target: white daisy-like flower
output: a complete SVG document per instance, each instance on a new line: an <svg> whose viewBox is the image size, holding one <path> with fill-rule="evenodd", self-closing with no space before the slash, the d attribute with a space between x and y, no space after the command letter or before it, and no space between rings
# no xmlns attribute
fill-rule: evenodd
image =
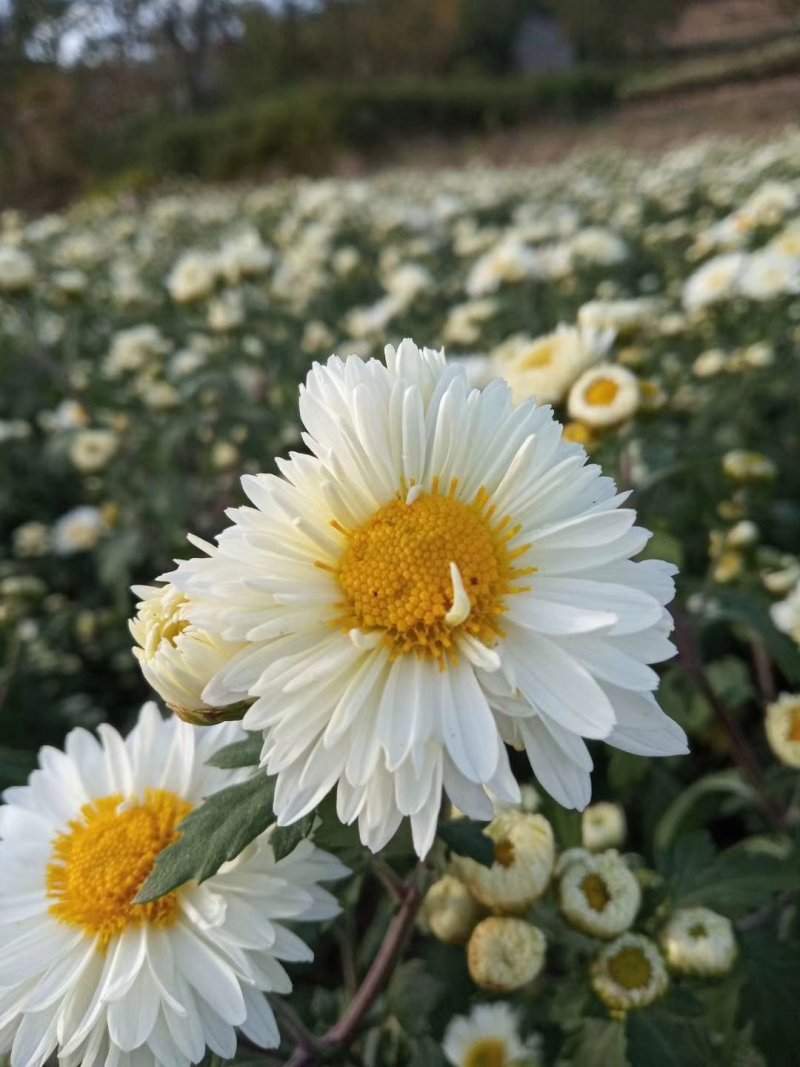
<svg viewBox="0 0 800 1067"><path fill-rule="evenodd" d="M617 425L635 414L640 404L640 390L638 378L625 367L608 364L602 364L585 371L572 386L568 399L568 415L592 428L603 428Z"/></svg>
<svg viewBox="0 0 800 1067"><path fill-rule="evenodd" d="M540 403L557 403L564 399L576 379L607 350L613 338L611 333L598 334L589 330L561 325L552 333L533 339L523 334L511 336L493 351L493 356L497 373L507 380L512 389L515 401L520 402L532 397Z"/></svg>
<svg viewBox="0 0 800 1067"><path fill-rule="evenodd" d="M582 841L584 848L593 852L622 847L625 841L627 830L625 813L621 805L610 802L600 802L589 806L584 810L582 818Z"/></svg>
<svg viewBox="0 0 800 1067"><path fill-rule="evenodd" d="M678 973L691 974L707 977L723 976L731 970L737 955L737 945L733 927L729 919L705 907L688 907L680 909L673 914L662 931L660 939L669 966Z"/></svg>
<svg viewBox="0 0 800 1067"><path fill-rule="evenodd" d="M454 1067L512 1067L523 1062L530 1067L540 1060L542 1049L542 1042L540 1036L533 1034L521 1039L518 1015L508 1003L499 1002L492 1004L483 1004L475 1006L469 1016L457 1016L450 1021L443 1038L442 1049L447 1060Z"/></svg>
<svg viewBox="0 0 800 1067"><path fill-rule="evenodd" d="M182 718L197 725L211 725L229 718L241 718L245 710L208 707L200 696L208 682L242 647L241 643L230 643L217 636L200 630L189 621L190 601L170 584L160 586L134 586L133 591L140 599L135 616L129 622L129 629L137 644L132 650L148 683L157 691L169 708Z"/></svg>
<svg viewBox="0 0 800 1067"><path fill-rule="evenodd" d="M119 1067L185 1067L202 1059L207 1047L226 1060L236 1053L236 1027L260 1047L275 1047L279 1042L278 1028L263 992L287 993L292 984L279 960L310 960L313 953L282 921L326 919L338 913L338 903L317 882L341 877L347 872L335 858L306 842L276 863L267 832L202 886L192 882L148 905L133 903L161 851L178 838L177 825L206 795L240 778L239 772L222 771L206 765L214 751L242 734L233 724L199 731L174 718L162 721L155 704L147 704L126 740L107 724L99 727L100 741L80 727L67 736L64 752L45 747L27 786L6 790L0 817L0 1056L10 1055L11 1067L39 1067L56 1051L61 1067L112 1065Z"/></svg>
<svg viewBox="0 0 800 1067"><path fill-rule="evenodd" d="M417 852L426 855L434 836L443 785L455 806L476 819L492 819L494 798L515 804L520 798L503 741L525 747L540 784L566 806L583 808L589 800L591 760L582 738L599 738L638 754L665 755L686 752L684 732L660 711L653 695L659 678L649 665L673 655L666 603L673 597L672 566L661 561L632 562L649 538L614 487L578 446L566 443L550 409L527 401L514 410L509 386L498 380L482 391L467 389L463 368L406 340L398 350L388 345L385 361L335 358L313 368L299 399L310 454L277 461L281 475L246 476L242 483L254 506L235 510L216 547L196 541L208 557L182 562L168 578L195 603L190 620L201 629L246 646L206 686L202 699L215 707L253 698L244 727L265 732L261 764L276 777L275 812L281 825L310 812L335 785L341 821L359 820L362 841L379 851L408 815Z"/></svg>
<svg viewBox="0 0 800 1067"><path fill-rule="evenodd" d="M566 867L559 885L559 905L563 915L572 926L592 936L604 939L616 937L632 925L641 903L641 891L636 878L616 851L610 850L601 854L589 856Z"/></svg>
<svg viewBox="0 0 800 1067"><path fill-rule="evenodd" d="M697 311L738 294L741 277L748 261L745 253L732 252L712 257L689 277L683 288L683 305L689 311Z"/></svg>
<svg viewBox="0 0 800 1067"><path fill-rule="evenodd" d="M646 1007L664 995L669 985L669 980L663 959L655 943L643 935L632 933L626 933L604 948L592 964L591 973L591 984L596 994L611 1011L612 1015L623 1015L628 1011Z"/></svg>

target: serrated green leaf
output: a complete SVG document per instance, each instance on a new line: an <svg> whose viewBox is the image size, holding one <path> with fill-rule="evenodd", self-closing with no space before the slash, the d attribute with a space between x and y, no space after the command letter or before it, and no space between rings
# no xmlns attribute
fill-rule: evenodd
<svg viewBox="0 0 800 1067"><path fill-rule="evenodd" d="M228 787L210 796L180 824L181 838L160 854L153 870L136 897L136 903L148 903L173 891L191 879L201 882L215 874L223 863L233 859L274 821L273 808L274 780L259 772L245 781Z"/></svg>
<svg viewBox="0 0 800 1067"><path fill-rule="evenodd" d="M754 599L737 591L720 589L715 592L715 613L711 621L722 619L728 622L740 625L760 638L788 681L795 684L800 683L800 653L795 642L775 627L767 610Z"/></svg>
<svg viewBox="0 0 800 1067"><path fill-rule="evenodd" d="M734 796L748 806L758 803L757 795L751 786L743 780L742 773L735 769L707 775L695 782L681 793L666 810L656 826L654 837L654 846L660 849L667 848L677 836L683 822L700 800L710 795L719 794Z"/></svg>
<svg viewBox="0 0 800 1067"><path fill-rule="evenodd" d="M311 835L318 817L313 812L289 826L276 826L270 837L270 842L277 862L291 853L300 842Z"/></svg>
<svg viewBox="0 0 800 1067"><path fill-rule="evenodd" d="M423 961L416 959L404 963L397 968L387 989L387 1002L389 1009L408 1036L422 1037L430 1031L430 1017L444 994L444 984L427 971Z"/></svg>
<svg viewBox="0 0 800 1067"><path fill-rule="evenodd" d="M569 1034L564 1043L558 1063L560 1067L611 1067L628 1067L628 1059L626 1053L626 1036L624 1023L609 1019L586 1018L579 1021Z"/></svg>
<svg viewBox="0 0 800 1067"><path fill-rule="evenodd" d="M702 1016L702 1007L686 993L673 990L667 998L647 1008L629 1013L626 1020L627 1050L630 1067L708 1067L713 1051Z"/></svg>
<svg viewBox="0 0 800 1067"><path fill-rule="evenodd" d="M750 932L740 939L741 960L745 976L744 999L754 1026L756 1043L770 1067L796 1067L800 1038L800 943L783 941L771 930Z"/></svg>
<svg viewBox="0 0 800 1067"><path fill-rule="evenodd" d="M260 734L251 734L246 739L228 744L217 751L208 761L209 765L225 769L238 769L259 765L263 741Z"/></svg>
<svg viewBox="0 0 800 1067"><path fill-rule="evenodd" d="M464 818L444 823L438 828L438 835L453 852L472 859L484 866L491 867L494 862L494 842L482 832L486 824Z"/></svg>
<svg viewBox="0 0 800 1067"><path fill-rule="evenodd" d="M726 706L734 709L739 708L748 703L755 693L748 668L742 660L734 656L728 656L706 665L706 673L710 684L715 693Z"/></svg>

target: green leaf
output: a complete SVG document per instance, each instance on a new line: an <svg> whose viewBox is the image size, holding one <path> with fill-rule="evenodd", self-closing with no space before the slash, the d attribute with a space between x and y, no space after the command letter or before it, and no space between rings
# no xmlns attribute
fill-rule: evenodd
<svg viewBox="0 0 800 1067"><path fill-rule="evenodd" d="M628 1056L631 1067L708 1067L713 1051L703 1019L701 1006L689 995L673 990L668 997L648 1008L629 1013L626 1022Z"/></svg>
<svg viewBox="0 0 800 1067"><path fill-rule="evenodd" d="M712 688L721 701L729 708L737 709L747 704L753 698L754 692L748 668L742 660L734 656L728 656L708 664L706 668L707 677Z"/></svg>
<svg viewBox="0 0 800 1067"><path fill-rule="evenodd" d="M453 852L472 859L484 866L491 867L494 862L494 842L482 832L486 824L464 818L444 823L439 827L438 835Z"/></svg>
<svg viewBox="0 0 800 1067"><path fill-rule="evenodd" d="M777 630L767 610L754 599L736 591L721 589L715 592L714 601L715 611L709 622L719 619L742 626L748 631L760 637L769 652L788 681L794 684L800 684L800 653L796 644L785 634Z"/></svg>
<svg viewBox="0 0 800 1067"><path fill-rule="evenodd" d="M210 796L180 824L181 838L160 854L153 870L136 897L136 903L147 903L168 894L191 879L201 882L215 874L223 863L233 859L274 821L273 809L274 779L260 773L245 781L228 787Z"/></svg>
<svg viewBox="0 0 800 1067"><path fill-rule="evenodd" d="M387 991L387 1002L390 1013L394 1015L402 1028L409 1036L423 1036L430 1031L430 1017L444 994L444 983L433 976L426 968L422 960L416 959L406 962L398 967L393 976Z"/></svg>
<svg viewBox="0 0 800 1067"><path fill-rule="evenodd" d="M258 766L263 742L261 734L252 734L245 739L227 745L218 750L207 762L212 766L225 769L236 769L254 766Z"/></svg>
<svg viewBox="0 0 800 1067"><path fill-rule="evenodd" d="M276 826L270 837L270 842L277 862L291 853L300 842L311 835L317 821L317 816L313 812L289 826Z"/></svg>
<svg viewBox="0 0 800 1067"><path fill-rule="evenodd" d="M693 783L690 787L681 792L665 812L657 824L654 836L654 844L656 848L667 848L677 836L682 823L701 799L714 794L725 794L733 796L748 805L756 804L757 797L752 787L744 781L740 772L734 769L707 775Z"/></svg>
<svg viewBox="0 0 800 1067"><path fill-rule="evenodd" d="M758 846L758 841L751 840L732 847L721 853L707 866L697 869L693 879L687 881L677 896L681 905L703 905L719 911L734 919L769 902L771 895L786 889L796 888L800 881L797 859L793 854L787 859L782 859Z"/></svg>
<svg viewBox="0 0 800 1067"><path fill-rule="evenodd" d="M756 1043L770 1067L796 1067L800 1036L800 944L780 940L772 930L748 933L740 939L741 960L745 975L744 1002L748 1008L748 1014L754 1023Z"/></svg>
<svg viewBox="0 0 800 1067"><path fill-rule="evenodd" d="M628 1067L625 1026L620 1022L609 1019L586 1018L581 1020L565 1040L558 1063L565 1066L576 1067Z"/></svg>
<svg viewBox="0 0 800 1067"><path fill-rule="evenodd" d="M445 1067L446 1063L440 1042L428 1035L426 1035L410 1042L410 1053L407 1059L402 1060L407 1067Z"/></svg>

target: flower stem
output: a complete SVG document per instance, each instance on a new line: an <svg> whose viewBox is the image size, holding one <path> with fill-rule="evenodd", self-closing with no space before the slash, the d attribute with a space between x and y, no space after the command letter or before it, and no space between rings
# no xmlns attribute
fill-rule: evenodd
<svg viewBox="0 0 800 1067"><path fill-rule="evenodd" d="M758 796L765 814L775 828L781 830L785 828L783 815L766 789L761 768L755 754L738 722L734 719L711 685L704 669L691 628L683 616L673 610L675 625L674 635L681 665L691 680L695 683L712 710L719 724L728 735L734 759L749 780Z"/></svg>
<svg viewBox="0 0 800 1067"><path fill-rule="evenodd" d="M382 944L366 975L345 1012L336 1024L329 1029L318 1044L318 1049L324 1052L349 1045L358 1033L364 1018L385 986L405 947L422 900L422 893L413 877L404 887L401 907L390 923ZM298 1047L285 1067L310 1067L319 1061L313 1048Z"/></svg>

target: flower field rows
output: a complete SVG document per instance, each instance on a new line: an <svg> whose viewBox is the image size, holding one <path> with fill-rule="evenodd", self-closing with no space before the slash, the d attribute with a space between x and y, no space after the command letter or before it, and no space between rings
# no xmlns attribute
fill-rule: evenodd
<svg viewBox="0 0 800 1067"><path fill-rule="evenodd" d="M0 960L0 1053L15 1067L39 1067L58 1046L61 1062L173 1066L275 1046L294 1067L357 1048L354 1062L384 1067L669 1067L707 1062L790 1067L800 1034L800 136L759 145L707 140L647 162L611 154L535 171L401 173L360 180L295 181L233 190L188 185L145 201L90 199L61 215L0 215L0 787L21 787L42 745L60 746L73 728L108 724L126 734L153 688L175 715L166 722L147 708L125 744L107 725L99 747L78 730L63 757L44 756L28 791L11 788L0 814L11 874L0 873L0 947L33 945L33 961L22 993ZM47 809L46 934L17 903L3 919L4 899L35 892L43 871L23 864L25 812ZM107 895L98 836L106 825L150 843L142 870L115 859L122 896ZM61 945L84 990L56 1001L46 944ZM199 1025L210 991L193 976L207 965L227 993ZM149 944L128 982L122 976L136 936ZM92 936L98 957L70 943L64 926ZM296 935L275 920L316 922ZM73 806L66 817L52 797L61 788ZM175 987L163 953L176 953ZM261 877L258 910L246 902Z"/></svg>

